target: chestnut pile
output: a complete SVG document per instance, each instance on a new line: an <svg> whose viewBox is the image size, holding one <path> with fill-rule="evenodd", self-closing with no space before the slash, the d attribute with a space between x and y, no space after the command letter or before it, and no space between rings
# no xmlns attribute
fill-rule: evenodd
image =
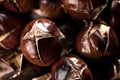
<svg viewBox="0 0 120 80"><path fill-rule="evenodd" d="M119 29L120 23L120 0L0 0L0 80L120 80L120 50L120 27Z"/></svg>

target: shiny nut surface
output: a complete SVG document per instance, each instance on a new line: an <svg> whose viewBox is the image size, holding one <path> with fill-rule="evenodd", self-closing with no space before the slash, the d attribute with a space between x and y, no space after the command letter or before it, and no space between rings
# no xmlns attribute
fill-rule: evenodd
<svg viewBox="0 0 120 80"><path fill-rule="evenodd" d="M92 75L86 63L81 59L77 56L72 54L69 54L69 55L62 58L60 59L62 60L60 60L52 66L52 79L55 80L93 80L92 77Z"/></svg>
<svg viewBox="0 0 120 80"><path fill-rule="evenodd" d="M34 64L41 66L47 66L53 64L53 62L54 62L59 58L62 47L60 42L59 39L64 38L64 36L61 32L57 27L54 22L53 22L49 20L44 18L40 18L40 19L35 20L28 24L24 30L22 34L21 41L21 48L23 53L28 60Z"/></svg>
<svg viewBox="0 0 120 80"><path fill-rule="evenodd" d="M81 55L88 58L94 59L98 59L104 57L111 56L115 54L116 54L116 52L118 48L118 40L115 33L111 28L112 27L107 26L107 25L102 23L96 24L92 22L90 22L89 26L88 24L89 28L82 30L79 34L77 38L76 44L76 48L80 55Z"/></svg>

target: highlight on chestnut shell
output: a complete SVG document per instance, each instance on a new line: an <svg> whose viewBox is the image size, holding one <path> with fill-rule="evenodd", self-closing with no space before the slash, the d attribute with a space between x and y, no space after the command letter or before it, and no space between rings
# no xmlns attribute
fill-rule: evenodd
<svg viewBox="0 0 120 80"><path fill-rule="evenodd" d="M65 37L62 33L57 27L55 23L48 19L44 18L41 18L34 20L29 23L25 28L23 31L21 38L21 41L20 46L22 51L24 55L27 59L30 62L36 65L41 66L49 66L55 62L55 61L59 59L61 53L62 47L60 40L61 39Z"/></svg>
<svg viewBox="0 0 120 80"><path fill-rule="evenodd" d="M52 66L52 80L93 80L93 77L91 72L86 63L80 58L76 55L72 54L68 54L70 55L67 55L63 57L57 62Z"/></svg>

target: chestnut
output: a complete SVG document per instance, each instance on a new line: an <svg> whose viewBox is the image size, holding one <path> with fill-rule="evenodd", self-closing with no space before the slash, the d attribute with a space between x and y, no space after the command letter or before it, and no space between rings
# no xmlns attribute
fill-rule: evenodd
<svg viewBox="0 0 120 80"><path fill-rule="evenodd" d="M20 19L16 16L6 12L0 12L0 49L7 50L9 50L14 49L19 46L20 38L22 30L23 24L24 23L20 20L22 19Z"/></svg>
<svg viewBox="0 0 120 80"><path fill-rule="evenodd" d="M115 55L117 50L118 50L118 40L116 35L113 29L109 26L103 21L99 19L97 21L91 22L93 21L89 22L87 22L89 23L85 25L89 27L85 28L83 28L78 35L76 42L76 49L79 54L87 58L92 59L98 59L108 57Z"/></svg>
<svg viewBox="0 0 120 80"><path fill-rule="evenodd" d="M81 58L74 54L71 54L67 55L63 57L57 62L52 66L52 80L93 80L92 74L90 70L87 65Z"/></svg>
<svg viewBox="0 0 120 80"><path fill-rule="evenodd" d="M62 7L61 8L61 4L60 1L56 0L40 0L38 4L38 6L37 6L32 10L31 17L34 19L42 17L45 17L51 19L57 20L61 19L64 15L65 13Z"/></svg>
<svg viewBox="0 0 120 80"><path fill-rule="evenodd" d="M120 27L119 29L120 23L120 18L119 13L120 15L120 8L119 10L120 6L120 0L113 0L110 8L111 11L110 14L108 22L109 20L109 24L115 32L118 38L118 39L120 43L120 34L119 36L120 32ZM116 56L120 56L119 54L119 49L117 53L118 53ZM119 44L119 48L120 50L120 46Z"/></svg>
<svg viewBox="0 0 120 80"><path fill-rule="evenodd" d="M5 8L10 11L17 13L25 13L30 12L34 5L35 1L33 0L2 0L1 2L0 0L0 4Z"/></svg>
<svg viewBox="0 0 120 80"><path fill-rule="evenodd" d="M120 13L120 8L119 10L120 4L120 0L116 0L112 1L112 2L110 16L109 23L113 29L114 29L116 33L118 38L120 39L119 33L120 31L119 27L120 25L120 21L119 23L120 19L119 15Z"/></svg>
<svg viewBox="0 0 120 80"><path fill-rule="evenodd" d="M48 19L44 18L39 18L37 19L32 21L27 25L26 26L22 33L20 46L22 51L22 52L29 62L30 62L36 65L41 66L49 66L55 62L55 61L59 59L61 53L62 47L60 40L61 39L65 37L59 29L58 29L56 24L52 21Z"/></svg>
<svg viewBox="0 0 120 80"><path fill-rule="evenodd" d="M89 19L95 20L101 12L107 5L107 0L96 0L98 1L94 0L73 0L75 1L71 0L61 0L63 5L64 10L71 16L76 19L81 21L82 20L86 19L87 20L91 20Z"/></svg>

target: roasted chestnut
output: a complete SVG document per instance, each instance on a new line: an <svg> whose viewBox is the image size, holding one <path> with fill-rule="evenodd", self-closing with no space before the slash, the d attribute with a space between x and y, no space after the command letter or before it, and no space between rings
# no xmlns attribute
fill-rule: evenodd
<svg viewBox="0 0 120 80"><path fill-rule="evenodd" d="M1 0L0 3L2 6L10 11L17 13L25 13L30 12L34 5L35 1L33 0Z"/></svg>
<svg viewBox="0 0 120 80"><path fill-rule="evenodd" d="M40 0L38 4L38 6L35 6L37 7L33 9L31 15L32 18L34 19L42 17L45 17L51 19L57 20L61 18L61 16L62 18L65 13L62 7L61 8L61 4L60 1L56 0Z"/></svg>
<svg viewBox="0 0 120 80"><path fill-rule="evenodd" d="M96 0L98 1L94 0L62 0L63 7L68 14L78 20L90 19L94 19L93 20L97 18L100 13L107 5L107 0Z"/></svg>
<svg viewBox="0 0 120 80"><path fill-rule="evenodd" d="M94 22L90 22L88 26L88 24L85 25L89 27L82 29L84 30L81 30L77 38L76 43L76 49L80 55L81 55L87 58L94 59L98 59L113 56L111 55L115 55L118 48L118 40L115 33L112 28L108 26L105 22L99 19L98 21Z"/></svg>
<svg viewBox="0 0 120 80"><path fill-rule="evenodd" d="M58 59L59 59L62 48L60 40L61 39L65 37L62 33L57 27L55 23L48 19L44 18L40 18L35 20L34 20L29 23L25 28L23 31L21 39L21 44L20 42L21 49L24 55L27 59L29 61L34 64L41 66L48 66L52 64Z"/></svg>
<svg viewBox="0 0 120 80"><path fill-rule="evenodd" d="M119 10L120 4L120 0L114 0L113 2L112 0L111 11L110 16L109 23L111 26L115 31L119 39L120 39L119 33L120 31L119 27L120 25L120 18L119 13L120 15L120 8Z"/></svg>
<svg viewBox="0 0 120 80"><path fill-rule="evenodd" d="M76 55L70 54L62 58L52 66L52 80L93 80L92 75L86 63L80 58Z"/></svg>
<svg viewBox="0 0 120 80"><path fill-rule="evenodd" d="M22 30L23 24L23 22L16 16L6 12L0 12L0 49L8 50L15 49L18 45L19 47L20 38Z"/></svg>

